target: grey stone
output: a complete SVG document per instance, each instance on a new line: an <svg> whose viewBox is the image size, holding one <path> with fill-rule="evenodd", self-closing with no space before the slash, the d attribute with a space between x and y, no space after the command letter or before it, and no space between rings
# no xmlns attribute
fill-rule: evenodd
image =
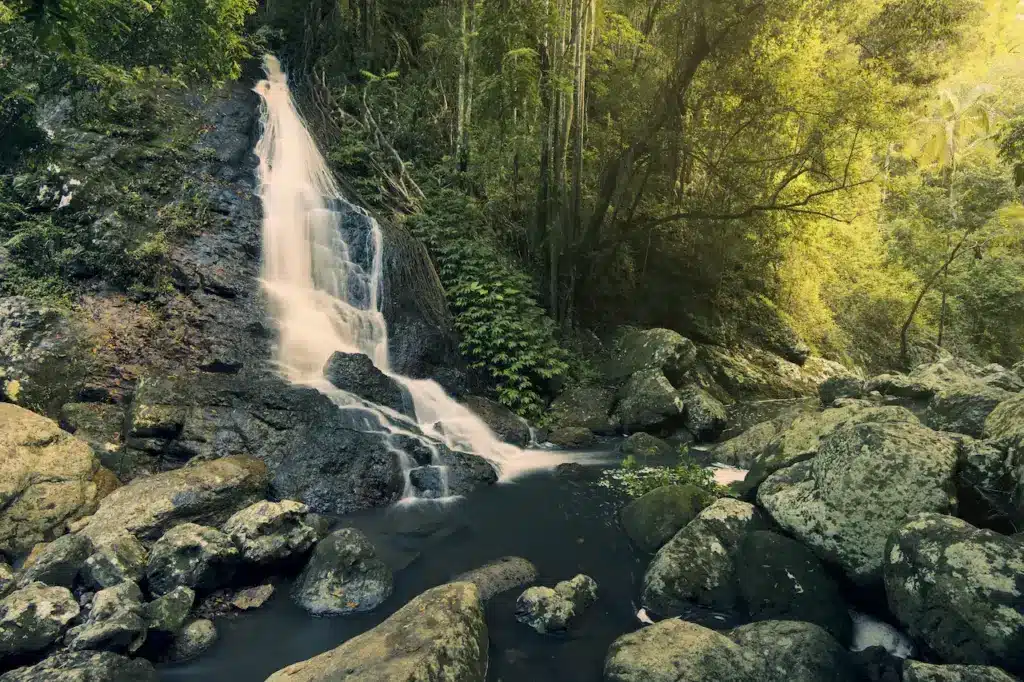
<svg viewBox="0 0 1024 682"><path fill-rule="evenodd" d="M644 432L639 432L631 435L621 442L618 450L625 455L630 455L641 459L649 457L666 457L678 454L678 450L664 440Z"/></svg>
<svg viewBox="0 0 1024 682"><path fill-rule="evenodd" d="M823 406L829 407L838 399L858 399L867 395L866 386L863 380L853 376L839 376L829 378L818 387L818 395Z"/></svg>
<svg viewBox="0 0 1024 682"><path fill-rule="evenodd" d="M579 574L570 580L559 582L554 588L542 587L530 587L519 596L516 603L515 617L521 623L528 625L540 634L563 632L588 608L596 601L598 585L590 576Z"/></svg>
<svg viewBox="0 0 1024 682"><path fill-rule="evenodd" d="M41 582L49 585L73 588L86 560L93 552L93 543L87 537L76 534L70 534L61 537L48 544L38 553L33 555L19 573L17 583L19 587L24 587L34 582Z"/></svg>
<svg viewBox="0 0 1024 682"><path fill-rule="evenodd" d="M267 564L307 552L319 539L317 532L306 520L310 509L305 505L288 499L278 503L261 501L236 513L224 524L223 529L240 550L244 560L257 564Z"/></svg>
<svg viewBox="0 0 1024 682"><path fill-rule="evenodd" d="M958 516L977 526L1011 528L1024 521L1024 498L1020 494L1019 488L1024 477L1015 459L1015 454L1002 449L992 442L978 441L965 436L961 441L957 478Z"/></svg>
<svg viewBox="0 0 1024 682"><path fill-rule="evenodd" d="M172 662L179 663L195 659L210 648L217 641L217 631L213 622L205 619L198 619L190 622L178 633L166 658Z"/></svg>
<svg viewBox="0 0 1024 682"><path fill-rule="evenodd" d="M87 558L82 570L83 583L95 589L101 589L114 586L125 581L140 582L144 575L148 557L145 547L133 536L126 531L121 531L102 534L95 547L96 551Z"/></svg>
<svg viewBox="0 0 1024 682"><path fill-rule="evenodd" d="M621 510L620 519L623 527L633 544L642 551L652 553L657 551L662 545L696 517L710 503L709 494L693 486L670 485L655 489L632 501Z"/></svg>
<svg viewBox="0 0 1024 682"><path fill-rule="evenodd" d="M550 421L554 428L577 427L584 428L598 434L610 435L616 430L616 426L612 421L610 415L614 402L614 394L608 389L597 386L577 386L568 388L555 399L548 410Z"/></svg>
<svg viewBox="0 0 1024 682"><path fill-rule="evenodd" d="M931 399L925 419L926 424L933 429L960 433L977 438L982 436L986 419L993 410L1002 402L1012 397L1012 393L976 382L964 382L939 390Z"/></svg>
<svg viewBox="0 0 1024 682"><path fill-rule="evenodd" d="M619 400L615 408L614 416L626 432L657 430L678 423L682 423L685 405L682 399L660 369L646 369L633 374L620 391Z"/></svg>
<svg viewBox="0 0 1024 682"><path fill-rule="evenodd" d="M335 615L368 611L375 609L389 597L393 590L393 579L391 571L377 555L373 546L363 533L351 528L343 528L334 532L318 544L302 574L294 586L293 596L301 606L314 615Z"/></svg>
<svg viewBox="0 0 1024 682"><path fill-rule="evenodd" d="M480 600L485 603L494 596L515 588L524 586L534 582L538 579L538 572L535 566L528 560L520 557L510 556L497 559L480 567L454 577L451 582L464 582L473 583L478 588Z"/></svg>
<svg viewBox="0 0 1024 682"><path fill-rule="evenodd" d="M35 583L11 593L0 602L0 658L14 655L32 653L44 650L59 640L70 623L79 615L80 607L70 591L63 587L50 587L40 583Z"/></svg>
<svg viewBox="0 0 1024 682"><path fill-rule="evenodd" d="M529 424L523 419L504 406L489 399L477 396L467 396L461 402L486 423L493 433L502 441L522 447L529 444L531 436Z"/></svg>
<svg viewBox="0 0 1024 682"><path fill-rule="evenodd" d="M151 663L143 659L132 659L109 652L87 651L60 652L35 665L16 669L0 676L0 682L159 682L159 676Z"/></svg>
<svg viewBox="0 0 1024 682"><path fill-rule="evenodd" d="M238 550L226 535L213 528L187 523L172 528L153 546L146 570L147 581L150 591L156 595L165 595L180 586L203 590L211 590L225 585L231 580L240 561Z"/></svg>
<svg viewBox="0 0 1024 682"><path fill-rule="evenodd" d="M618 334L612 351L613 359L606 365L606 374L611 381L623 380L639 372L647 370L656 370L664 375L674 386L680 386L697 361L697 350L693 342L671 330L655 328L643 330L624 328Z"/></svg>
<svg viewBox="0 0 1024 682"><path fill-rule="evenodd" d="M98 650L124 654L136 652L146 639L147 627L143 614L142 595L138 586L131 582L124 582L116 586L104 589L96 593L86 622L69 630L66 637L66 642L71 650Z"/></svg>
<svg viewBox="0 0 1024 682"><path fill-rule="evenodd" d="M707 442L714 441L725 428L727 421L727 412L725 406L700 387L691 385L684 388L680 391L680 397L684 404L685 415L683 421L686 428L696 437L698 442Z"/></svg>
<svg viewBox="0 0 1024 682"><path fill-rule="evenodd" d="M411 399L404 388L400 383L377 368L369 357L363 354L335 352L329 359L323 370L325 378L337 387L375 404L385 406L399 413L411 417L415 416Z"/></svg>
<svg viewBox="0 0 1024 682"><path fill-rule="evenodd" d="M595 441L594 434L588 429L581 427L564 427L553 430L548 437L549 442L558 447L566 449L576 449L585 448L593 445Z"/></svg>
<svg viewBox="0 0 1024 682"><path fill-rule="evenodd" d="M746 649L761 655L777 672L790 672L792 680L804 679L808 682L828 680L834 682L860 682L854 671L854 663L847 650L826 631L816 624L798 621L766 620L738 627L728 633L729 638Z"/></svg>
<svg viewBox="0 0 1024 682"><path fill-rule="evenodd" d="M903 669L903 682L1016 682L1016 678L999 668L986 666L942 665L927 664L919 661L907 660Z"/></svg>
<svg viewBox="0 0 1024 682"><path fill-rule="evenodd" d="M195 592L189 587L179 586L162 596L146 604L143 609L143 614L150 633L171 636L175 635L182 629L195 601Z"/></svg>

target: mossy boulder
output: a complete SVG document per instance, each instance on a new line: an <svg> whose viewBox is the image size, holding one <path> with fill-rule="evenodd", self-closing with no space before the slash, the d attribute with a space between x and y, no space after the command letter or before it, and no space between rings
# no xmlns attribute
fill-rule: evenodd
<svg viewBox="0 0 1024 682"><path fill-rule="evenodd" d="M764 657L776 671L791 671L791 680L843 682L859 682L860 678L856 673L854 662L847 649L826 630L813 623L796 620L766 620L742 626L729 631L728 636L737 644Z"/></svg>
<svg viewBox="0 0 1024 682"><path fill-rule="evenodd" d="M611 390L598 386L574 386L563 391L553 402L548 411L550 423L554 429L569 427L585 428L597 434L609 435L615 432L616 427L610 416L615 398Z"/></svg>
<svg viewBox="0 0 1024 682"><path fill-rule="evenodd" d="M297 555L301 555L310 550L319 538L316 530L307 520L310 512L306 505L290 500L278 502L261 501L232 515L224 525L223 530L240 550L242 558L249 563L265 565L285 560Z"/></svg>
<svg viewBox="0 0 1024 682"><path fill-rule="evenodd" d="M903 682L1016 682L1017 678L998 668L989 666L939 665L924 663L919 661L907 660L903 668Z"/></svg>
<svg viewBox="0 0 1024 682"><path fill-rule="evenodd" d="M636 547L645 552L655 552L668 540L695 518L710 502L708 494L694 486L669 485L655 489L632 501L621 511L620 518L623 528Z"/></svg>
<svg viewBox="0 0 1024 682"><path fill-rule="evenodd" d="M977 382L963 382L937 391L930 401L924 422L933 429L959 433L974 437L982 437L987 418L999 404L1013 397L1013 393Z"/></svg>
<svg viewBox="0 0 1024 682"><path fill-rule="evenodd" d="M623 430L627 432L659 430L682 422L685 404L679 394L660 369L646 369L631 375L619 393L619 399L613 414Z"/></svg>
<svg viewBox="0 0 1024 682"><path fill-rule="evenodd" d="M52 587L39 583L34 583L15 591L0 601L0 659L43 651L56 642L80 612L80 608L72 593L65 587Z"/></svg>
<svg viewBox="0 0 1024 682"><path fill-rule="evenodd" d="M494 596L515 588L524 586L536 581L539 575L537 568L528 560L521 557L510 556L500 558L470 571L460 574L450 582L466 582L473 583L478 589L481 601L486 602Z"/></svg>
<svg viewBox="0 0 1024 682"><path fill-rule="evenodd" d="M653 457L667 457L677 454L678 450L662 439L644 432L639 432L631 435L621 442L618 449L624 455L631 456L642 459Z"/></svg>
<svg viewBox="0 0 1024 682"><path fill-rule="evenodd" d="M596 440L594 434L590 430L583 427L565 427L554 429L548 436L548 441L559 448L570 449L579 449L588 447L593 445Z"/></svg>
<svg viewBox="0 0 1024 682"><path fill-rule="evenodd" d="M391 570L377 555L374 547L362 532L352 528L343 528L334 532L319 543L293 589L293 596L298 604L314 615L336 615L369 611L375 609L391 595L393 590L393 578Z"/></svg>
<svg viewBox="0 0 1024 682"><path fill-rule="evenodd" d="M541 634L565 632L578 617L597 600L597 582L586 575L580 574L569 580L560 582L553 588L538 586L528 588L517 598L515 616L518 621L529 626Z"/></svg>
<svg viewBox="0 0 1024 682"><path fill-rule="evenodd" d="M689 432L693 434L699 442L708 442L716 440L726 426L728 416L725 406L706 391L698 386L690 385L680 390L680 397L684 404L684 416L683 423Z"/></svg>
<svg viewBox="0 0 1024 682"><path fill-rule="evenodd" d="M675 386L681 386L685 380L688 372L695 366L698 351L692 341L671 330L658 328L648 329L625 328L619 331L612 350L613 358L606 364L605 373L611 382L622 381L639 372L647 370L658 370Z"/></svg>
<svg viewBox="0 0 1024 682"><path fill-rule="evenodd" d="M105 651L62 651L34 665L16 669L0 676L0 682L158 682L160 677L152 664L144 659L135 659Z"/></svg>
<svg viewBox="0 0 1024 682"><path fill-rule="evenodd" d="M239 551L229 537L216 529L186 522L171 529L153 545L146 570L147 581L150 591L156 595L165 595L180 586L209 591L226 585L232 578L241 560Z"/></svg>

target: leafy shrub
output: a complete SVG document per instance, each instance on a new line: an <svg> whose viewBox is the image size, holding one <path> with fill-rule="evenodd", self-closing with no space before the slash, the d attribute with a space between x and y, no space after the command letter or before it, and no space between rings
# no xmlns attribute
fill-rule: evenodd
<svg viewBox="0 0 1024 682"><path fill-rule="evenodd" d="M658 488L669 485L691 485L705 492L710 499L724 496L725 490L715 482L713 471L702 467L691 459L683 448L679 463L673 467L661 466L641 466L632 455L625 458L618 469L610 469L605 471L597 484L602 487L614 490L621 490L631 497L636 498Z"/></svg>

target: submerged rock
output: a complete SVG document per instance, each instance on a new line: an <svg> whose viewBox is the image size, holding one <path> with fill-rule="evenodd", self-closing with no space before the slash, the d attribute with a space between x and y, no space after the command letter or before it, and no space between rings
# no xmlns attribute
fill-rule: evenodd
<svg viewBox="0 0 1024 682"><path fill-rule="evenodd" d="M503 557L453 578L451 582L466 582L473 583L478 588L480 600L485 602L496 595L518 587L524 586L536 581L539 575L535 566L528 560L520 557L511 556Z"/></svg>
<svg viewBox="0 0 1024 682"><path fill-rule="evenodd" d="M305 505L288 499L278 503L261 501L236 513L224 524L223 529L239 549L244 560L256 564L268 564L306 553L319 539L317 531L306 521L310 509Z"/></svg>
<svg viewBox="0 0 1024 682"><path fill-rule="evenodd" d="M807 622L779 620L766 620L735 628L728 633L729 638L746 649L759 654L776 670L783 674L778 677L795 681L817 682L827 680L831 682L859 682L859 678L854 671L854 663L848 651L826 631L817 625ZM791 676L787 678L782 677L788 672Z"/></svg>
<svg viewBox="0 0 1024 682"><path fill-rule="evenodd" d="M43 651L59 640L70 623L79 615L80 607L70 591L63 587L49 587L41 583L35 583L13 592L0 601L0 658Z"/></svg>
<svg viewBox="0 0 1024 682"><path fill-rule="evenodd" d="M323 373L326 379L337 388L344 390L372 403L390 408L396 412L411 417L416 416L411 399L404 388L400 383L377 368L366 354L335 352L324 367Z"/></svg>
<svg viewBox="0 0 1024 682"><path fill-rule="evenodd" d="M16 669L0 676L0 682L158 682L160 678L152 663L143 659L134 659L108 652L87 651L69 652L58 653L35 665Z"/></svg>
<svg viewBox="0 0 1024 682"><path fill-rule="evenodd" d="M101 467L87 443L66 433L53 421L12 404L0 402L0 554L13 558L25 554L37 543L48 541L65 534L67 524L94 512L100 497L96 480Z"/></svg>
<svg viewBox="0 0 1024 682"><path fill-rule="evenodd" d="M165 595L180 586L203 590L212 590L227 584L233 576L240 561L239 552L228 536L213 528L187 523L172 528L153 546L146 570L147 581L150 591L156 595Z"/></svg>
<svg viewBox="0 0 1024 682"><path fill-rule="evenodd" d="M978 529L957 518L935 514L919 514L905 522L892 537L885 553L885 586L891 611L907 626L912 636L923 641L946 662L998 666L1018 674L1024 672L1024 546L1013 538Z"/></svg>
<svg viewBox="0 0 1024 682"><path fill-rule="evenodd" d="M179 663L191 660L198 657L212 646L217 641L217 631L213 622L203 619L197 619L188 623L174 639L173 643L166 657L171 662Z"/></svg>
<svg viewBox="0 0 1024 682"><path fill-rule="evenodd" d="M595 386L577 386L565 390L553 401L548 411L551 423L555 429L573 427L584 428L598 434L609 435L615 432L616 426L612 421L610 415L614 402L614 394L606 388Z"/></svg>
<svg viewBox="0 0 1024 682"><path fill-rule="evenodd" d="M910 423L866 423L842 427L824 440L816 457L772 474L759 488L757 497L760 504L782 528L813 549L821 557L839 565L853 581L865 585L880 582L886 540L908 515L926 511L945 512L955 506L954 481L957 459L957 441L953 438Z"/></svg>
<svg viewBox="0 0 1024 682"><path fill-rule="evenodd" d="M504 406L489 399L477 396L468 396L461 402L482 420L500 440L521 447L528 445L531 439L530 425L523 419Z"/></svg>
<svg viewBox="0 0 1024 682"><path fill-rule="evenodd" d="M377 555L374 547L362 532L351 528L343 528L334 532L318 544L302 574L295 585L293 593L295 599L301 606L314 615L337 615L370 611L376 608L390 596L393 590L393 579L391 571Z"/></svg>
<svg viewBox="0 0 1024 682"><path fill-rule="evenodd" d="M559 582L554 588L540 587L530 587L517 598L515 616L519 622L528 625L541 634L561 632L565 631L573 620L577 618L596 601L598 584L588 576L580 574L570 580Z"/></svg>
<svg viewBox="0 0 1024 682"><path fill-rule="evenodd" d="M673 386L659 369L646 369L633 374L620 391L614 414L623 429L627 432L655 430L682 422L685 404Z"/></svg>
<svg viewBox="0 0 1024 682"><path fill-rule="evenodd" d="M631 502L621 510L620 517L623 528L636 547L645 552L655 552L668 540L696 517L711 502L707 493L693 486L670 485L661 487L651 491Z"/></svg>
<svg viewBox="0 0 1024 682"><path fill-rule="evenodd" d="M1016 682L1015 678L999 668L986 666L942 665L934 665L916 661L907 661L903 669L903 682Z"/></svg>
<svg viewBox="0 0 1024 682"><path fill-rule="evenodd" d="M380 682L388 680L450 680L454 682L484 682L488 661L488 634L483 611L476 586L470 583L451 583L427 591L414 599L374 629L351 639L335 649L283 669L268 678L267 682Z"/></svg>

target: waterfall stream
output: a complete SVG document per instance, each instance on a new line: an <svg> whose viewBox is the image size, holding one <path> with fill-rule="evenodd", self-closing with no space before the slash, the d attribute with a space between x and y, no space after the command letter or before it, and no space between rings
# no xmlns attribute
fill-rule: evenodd
<svg viewBox="0 0 1024 682"><path fill-rule="evenodd" d="M498 440L481 419L447 395L436 382L403 377L390 370L388 355L388 329L380 305L383 239L380 227L368 213L346 201L303 121L288 86L287 76L275 56L265 57L266 78L254 88L262 100L262 135L256 147L263 209L263 286L278 333L275 362L289 381L315 387L331 397L340 409L357 409L372 416L365 429L420 440L433 454L432 463L441 481L440 491L433 491L433 496L448 496L447 475L434 443L442 442L452 449L469 451L490 461L505 481L527 471L554 466L571 458L547 452L526 452ZM364 354L381 370L403 385L412 399L417 423L382 406L373 405L326 382L322 370L334 351ZM416 462L397 445L390 446L401 463L405 480L405 499L420 495L410 478ZM354 229L346 223L358 223L363 229Z"/></svg>

